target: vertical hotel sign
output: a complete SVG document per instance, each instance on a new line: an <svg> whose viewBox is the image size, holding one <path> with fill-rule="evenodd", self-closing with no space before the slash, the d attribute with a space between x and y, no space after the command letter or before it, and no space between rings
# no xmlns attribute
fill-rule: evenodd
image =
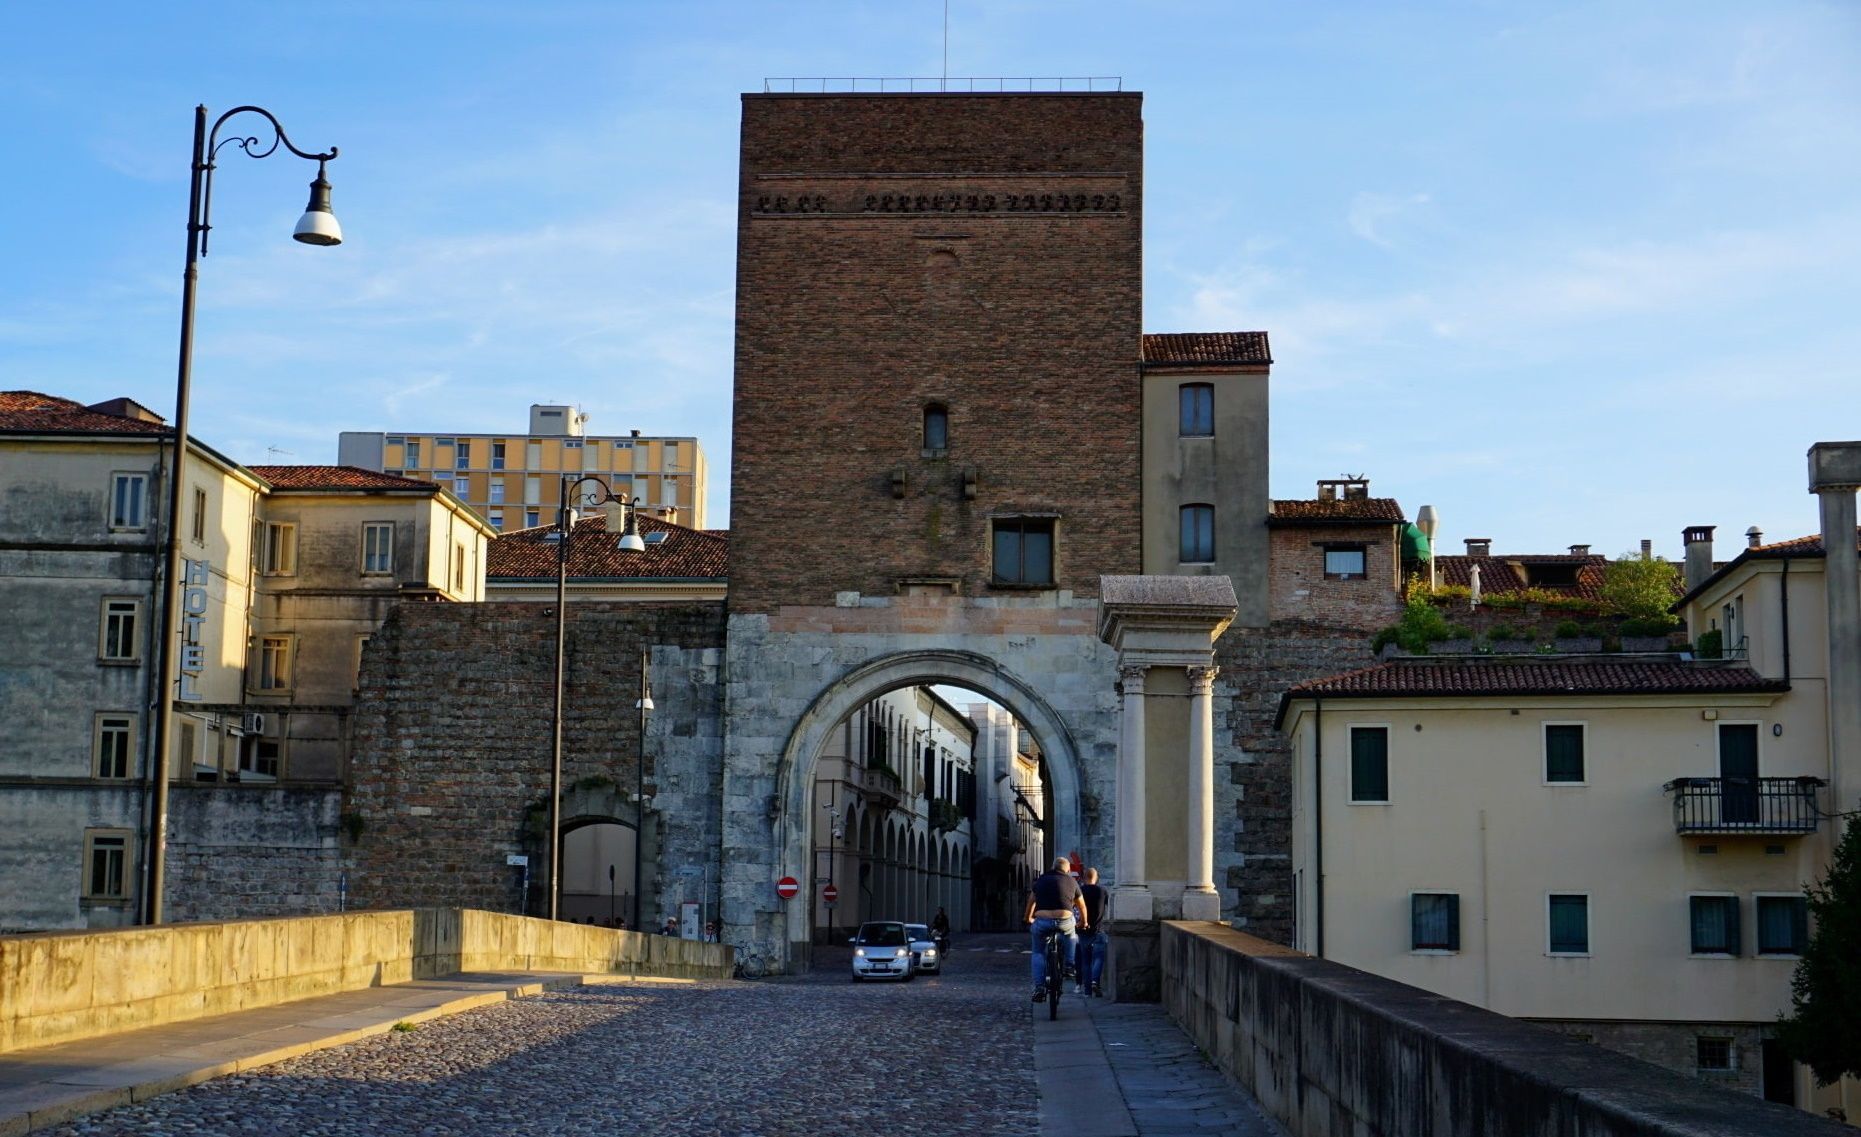
<svg viewBox="0 0 1861 1137"><path fill-rule="evenodd" d="M183 638L181 652L178 700L202 702L198 686L204 668L205 656L201 633L208 607L208 584L210 576L210 566L207 560L184 560L185 572L182 594Z"/></svg>

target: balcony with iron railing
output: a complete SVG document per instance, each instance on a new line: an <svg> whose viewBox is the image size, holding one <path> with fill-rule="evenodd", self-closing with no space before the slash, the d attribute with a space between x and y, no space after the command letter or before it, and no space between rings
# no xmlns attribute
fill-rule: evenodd
<svg viewBox="0 0 1861 1137"><path fill-rule="evenodd" d="M902 797L901 783L898 775L888 767L870 765L859 771L859 788L868 801L878 808L885 809L896 808Z"/></svg>
<svg viewBox="0 0 1861 1137"><path fill-rule="evenodd" d="M1791 777L1682 777L1665 784L1663 788L1673 795L1673 811L1676 833L1683 835L1738 835L1783 836L1812 834L1824 815L1819 798L1826 781L1814 776Z"/></svg>

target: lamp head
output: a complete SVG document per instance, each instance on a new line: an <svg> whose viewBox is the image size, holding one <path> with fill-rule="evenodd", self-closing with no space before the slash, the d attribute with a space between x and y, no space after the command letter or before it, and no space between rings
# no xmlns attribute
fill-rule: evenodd
<svg viewBox="0 0 1861 1137"><path fill-rule="evenodd" d="M644 552L646 548L645 542L637 530L636 520L637 514L637 505L630 501L620 503L626 508L626 520L624 530L617 546L619 551L634 552Z"/></svg>
<svg viewBox="0 0 1861 1137"><path fill-rule="evenodd" d="M1418 511L1415 522L1417 527L1426 538L1432 543L1438 528L1438 515L1433 505L1423 505Z"/></svg>
<svg viewBox="0 0 1861 1137"><path fill-rule="evenodd" d="M332 212L330 203L331 185L325 176L324 162L320 161L317 178L311 183L309 201L305 212L297 224L293 236L299 242L321 246L333 246L342 243L342 230Z"/></svg>

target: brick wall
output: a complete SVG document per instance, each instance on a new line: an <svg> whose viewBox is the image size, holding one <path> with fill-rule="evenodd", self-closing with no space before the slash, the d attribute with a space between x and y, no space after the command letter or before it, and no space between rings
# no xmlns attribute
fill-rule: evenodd
<svg viewBox="0 0 1861 1137"><path fill-rule="evenodd" d="M357 704L349 811L362 823L351 854L353 906L456 905L515 912L520 904L518 871L505 865L507 854L529 854L534 884L546 870L538 830L549 781L555 621L553 605L532 603L402 605L368 646ZM569 605L562 780L565 791L584 778L604 778L632 792L638 739L636 700L640 648L651 644L655 703L647 738L646 793L669 789L647 809L648 834L661 830L674 801L680 802L678 865L648 849L660 874L675 872L701 847L698 831L716 824L686 798L714 799L719 748L716 666L723 635L722 604L576 602ZM661 891L650 876L643 889L649 898Z"/></svg>
<svg viewBox="0 0 1861 1137"><path fill-rule="evenodd" d="M1269 607L1273 620L1293 620L1328 626L1365 628L1367 634L1394 621L1402 609L1400 582L1400 539L1396 526L1382 525L1277 526L1270 528ZM1324 580L1324 547L1326 543L1365 545L1365 580Z"/></svg>
<svg viewBox="0 0 1861 1137"><path fill-rule="evenodd" d="M902 577L951 577L970 596L989 591L991 516L1017 513L1058 514L1057 587L1092 596L1099 574L1139 572L1139 503L1142 130L1139 95L744 96L739 210L731 611L766 612L783 603L830 604L838 590L891 595ZM933 401L949 408L948 453L926 457L922 447L922 408ZM974 499L964 494L964 475L974 472Z"/></svg>

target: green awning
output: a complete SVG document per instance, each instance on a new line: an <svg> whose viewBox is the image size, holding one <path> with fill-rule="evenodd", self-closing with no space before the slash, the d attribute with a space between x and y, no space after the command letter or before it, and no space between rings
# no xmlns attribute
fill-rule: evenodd
<svg viewBox="0 0 1861 1137"><path fill-rule="evenodd" d="M1414 523L1406 523L1404 529L1402 539L1402 556L1404 561L1426 561L1432 559L1432 550L1428 539Z"/></svg>

